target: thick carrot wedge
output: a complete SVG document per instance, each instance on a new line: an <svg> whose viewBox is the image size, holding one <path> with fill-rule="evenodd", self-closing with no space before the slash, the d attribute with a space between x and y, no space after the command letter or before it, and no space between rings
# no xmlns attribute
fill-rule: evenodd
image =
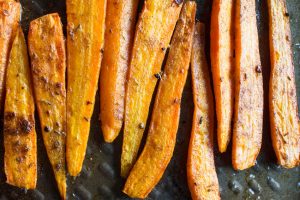
<svg viewBox="0 0 300 200"><path fill-rule="evenodd" d="M5 1L0 1L0 110L2 113L3 109L4 98L5 84L5 77L8 59L10 50L18 28L18 26L20 19L20 15L21 7L20 3L16 2L12 0L9 0Z"/></svg>
<svg viewBox="0 0 300 200"><path fill-rule="evenodd" d="M100 98L100 118L103 135L106 142L113 142L118 135L122 127L124 115L125 99L125 83L129 66L129 62L135 29L135 24L138 4L139 0L113 0L107 2L106 24L105 39L105 43L102 67L101 66L100 83L100 89L101 93Z"/></svg>
<svg viewBox="0 0 300 200"><path fill-rule="evenodd" d="M235 83L236 87L235 94L235 105L233 139L232 161L234 169L242 170L250 167L254 165L261 147L262 137L263 115L263 87L262 70L259 51L257 25L256 21L255 0L237 0L236 5L235 28L236 28L235 43L236 60L235 67Z"/></svg>
<svg viewBox="0 0 300 200"><path fill-rule="evenodd" d="M234 0L214 0L213 2L211 18L211 28L210 35L211 47L210 51L214 86L215 99L216 103L217 119L218 146L220 152L225 152L231 137L231 125L233 113L234 101L234 57L233 59L234 51L234 34L233 34Z"/></svg>
<svg viewBox="0 0 300 200"><path fill-rule="evenodd" d="M150 104L157 80L156 77L160 77L161 66L165 55L165 51L168 46L182 7L182 3L175 3L181 1L167 0L146 0L137 25L133 47L126 94L125 111L124 134L121 159L121 176L126 177L136 160L137 155L147 119Z"/></svg>
<svg viewBox="0 0 300 200"><path fill-rule="evenodd" d="M63 200L66 198L65 149L66 123L66 101L65 78L66 64L65 45L61 21L57 13L54 14L46 15L31 22L30 24L28 40L31 60L35 98L38 110L44 142L50 162L53 168L59 191Z"/></svg>
<svg viewBox="0 0 300 200"><path fill-rule="evenodd" d="M159 181L161 178L172 157L176 141L176 136L178 128L180 113L180 102L187 75L190 62L190 58L192 49L193 34L194 30L196 9L196 3L191 1L187 1L183 8L180 18L177 24L171 44L170 50L165 68L164 74L159 84L158 91L156 96L155 103L148 136L146 143L141 155L132 169L126 182L123 192L134 198L146 198L147 196Z"/></svg>
<svg viewBox="0 0 300 200"><path fill-rule="evenodd" d="M214 121L214 107L212 91L210 83L210 74L205 56L205 29L204 24L196 23L195 30L191 60L191 66L193 89L194 112L192 129L188 154L187 167L187 178L190 191L193 199L207 199L212 200L220 199L218 179L215 169L213 147Z"/></svg>
<svg viewBox="0 0 300 200"><path fill-rule="evenodd" d="M105 16L106 12L106 0L91 0L87 2L83 0L66 0L67 10L67 18L68 22L67 33L68 31L67 39L68 77L67 100L67 148L66 152L67 158L68 170L71 176L76 176L80 173L85 156L90 127L90 121L94 108L95 97L98 86L98 82L103 49L104 37Z"/></svg>
<svg viewBox="0 0 300 200"><path fill-rule="evenodd" d="M8 64L6 78L6 95L4 111L4 140L5 154L4 158L5 166L5 172L7 179L7 183L19 187L29 189L35 189L37 178L37 155L36 138L34 114L34 104L31 79L30 68L28 58L26 42L21 27L19 29L13 43Z"/></svg>
<svg viewBox="0 0 300 200"><path fill-rule="evenodd" d="M300 164L300 131L296 93L295 76L292 53L291 46L291 34L289 22L289 15L286 6L286 0L268 0L269 14L269 29L271 64L271 72L269 97L270 105L270 116L272 139L274 149L280 165L287 168L292 168Z"/></svg>

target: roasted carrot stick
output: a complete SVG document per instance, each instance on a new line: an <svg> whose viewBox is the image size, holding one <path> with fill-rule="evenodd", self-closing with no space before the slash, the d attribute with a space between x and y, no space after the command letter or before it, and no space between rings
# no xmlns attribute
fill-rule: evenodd
<svg viewBox="0 0 300 200"><path fill-rule="evenodd" d="M16 2L12 0L8 0L6 1L0 1L0 110L2 113L3 109L4 98L5 82L5 77L7 65L9 63L7 63L12 44L15 37L20 19L20 13L21 7L20 3Z"/></svg>
<svg viewBox="0 0 300 200"><path fill-rule="evenodd" d="M132 46L135 29L135 24L138 4L139 0L113 0L107 2L106 24L105 39L105 43L102 67L101 66L100 83L100 114L101 126L105 142L113 142L118 135L122 127L124 115L125 93L125 83L129 66L129 62Z"/></svg>
<svg viewBox="0 0 300 200"><path fill-rule="evenodd" d="M127 86L125 108L125 114L124 131L121 161L121 176L126 177L136 160L137 155L147 119L151 100L157 80L160 76L161 66L165 55L165 51L168 46L182 7L182 3L175 3L181 1L167 0L146 0L144 6L137 24L130 65Z"/></svg>
<svg viewBox="0 0 300 200"><path fill-rule="evenodd" d="M193 199L208 199L212 200L220 199L218 179L215 169L213 147L214 121L214 107L212 91L210 83L210 74L205 56L205 28L204 24L197 22L195 28L195 30L191 60L191 66L193 89L194 112L192 129L188 154L187 167L187 178L190 191Z"/></svg>
<svg viewBox="0 0 300 200"><path fill-rule="evenodd" d="M4 160L5 172L7 179L7 183L19 187L27 189L35 189L37 178L37 155L36 138L34 114L34 104L31 79L30 68L28 58L26 42L21 27L19 29L12 45L6 76L6 94L4 112L4 143L5 151Z"/></svg>
<svg viewBox="0 0 300 200"><path fill-rule="evenodd" d="M280 165L287 168L292 168L300 164L300 132L297 101L296 93L295 76L292 53L291 46L291 34L289 22L289 15L286 6L286 0L268 0L269 16L269 29L271 64L270 93L269 92L270 110L270 116L272 139L274 149Z"/></svg>
<svg viewBox="0 0 300 200"><path fill-rule="evenodd" d="M96 92L97 91L100 68L102 56L104 39L104 32L106 8L106 0L91 0L87 2L83 0L66 0L67 10L67 15L68 25L67 30L68 34L67 37L68 78L67 101L67 146L66 153L68 170L71 176L76 176L80 173L85 156L87 143L90 129L90 120L93 112Z"/></svg>
<svg viewBox="0 0 300 200"><path fill-rule="evenodd" d="M214 0L213 2L211 18L211 28L210 35L211 47L210 51L214 86L215 99L216 103L217 119L218 146L220 152L225 152L231 137L231 132L232 130L231 125L233 113L234 101L234 57L233 59L234 51L234 34L233 34L234 0Z"/></svg>
<svg viewBox="0 0 300 200"><path fill-rule="evenodd" d="M61 195L62 199L66 199L66 186L65 163L65 145L66 123L66 102L65 79L66 62L65 45L61 21L57 13L44 16L33 21L30 24L28 40L30 53L35 97L36 102L41 125L44 142L50 162L53 168L59 191Z"/></svg>
<svg viewBox="0 0 300 200"><path fill-rule="evenodd" d="M262 137L263 115L263 87L262 70L259 51L257 25L256 21L255 0L236 0L235 30L235 50L236 54L235 71L235 83L236 87L235 94L235 105L233 139L232 161L234 169L242 170L250 167L254 165L261 147Z"/></svg>
<svg viewBox="0 0 300 200"><path fill-rule="evenodd" d="M196 7L196 3L191 1L187 1L183 8L180 18L177 24L171 44L170 50L165 68L164 74L159 84L158 91L156 98L151 122L149 132L146 143L141 155L131 171L126 182L123 192L133 198L146 198L151 191L160 180L168 164L172 157L176 141L176 136L178 128L180 113L180 102L188 71L192 47L193 36L195 21Z"/></svg>

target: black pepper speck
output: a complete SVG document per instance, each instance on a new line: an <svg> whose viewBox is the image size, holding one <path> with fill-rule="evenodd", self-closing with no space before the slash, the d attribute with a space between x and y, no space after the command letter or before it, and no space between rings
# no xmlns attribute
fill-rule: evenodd
<svg viewBox="0 0 300 200"><path fill-rule="evenodd" d="M140 129L144 129L145 127L144 123L140 123L139 126Z"/></svg>
<svg viewBox="0 0 300 200"><path fill-rule="evenodd" d="M260 65L257 65L255 69L255 70L257 73L261 73L262 71L262 69Z"/></svg>
<svg viewBox="0 0 300 200"><path fill-rule="evenodd" d="M50 132L51 131L50 127L46 126L44 128L45 133L46 132Z"/></svg>

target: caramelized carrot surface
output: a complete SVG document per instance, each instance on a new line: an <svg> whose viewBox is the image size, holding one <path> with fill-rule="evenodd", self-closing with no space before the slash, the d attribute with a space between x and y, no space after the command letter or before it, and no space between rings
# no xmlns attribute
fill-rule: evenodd
<svg viewBox="0 0 300 200"><path fill-rule="evenodd" d="M123 192L134 198L146 198L147 196L159 181L162 176L172 157L176 141L176 136L178 128L180 113L180 102L188 71L190 60L196 12L196 3L191 1L187 1L183 8L180 18L177 24L171 44L170 50L164 72L158 88L158 92L156 96L154 108L149 131L146 143L141 155L131 171L126 182Z"/></svg>
<svg viewBox="0 0 300 200"><path fill-rule="evenodd" d="M6 70L8 62L9 54L14 39L17 32L18 26L20 20L21 4L12 0L7 0L5 1L0 1L0 110L2 113L3 109L4 98L5 84L5 78Z"/></svg>
<svg viewBox="0 0 300 200"><path fill-rule="evenodd" d="M113 0L107 2L106 26L105 37L105 43L102 67L101 66L100 83L100 118L103 135L106 142L113 142L118 135L121 129L123 124L125 101L125 88L127 75L132 47L133 40L135 29L135 24L139 0Z"/></svg>
<svg viewBox="0 0 300 200"><path fill-rule="evenodd" d="M5 172L7 179L7 183L21 188L30 189L35 189L37 178L37 155L36 138L34 114L34 104L32 88L30 68L28 58L26 42L21 28L19 28L11 49L6 76L6 94L4 112L4 143L5 151L4 160Z"/></svg>
<svg viewBox="0 0 300 200"><path fill-rule="evenodd" d="M270 88L269 92L270 110L270 116L272 139L273 145L279 164L286 168L292 168L298 166L300 163L300 130L298 112L297 99L296 95L295 74L291 44L291 34L289 20L289 15L286 6L286 0L268 0L269 16L269 32L270 44L271 66Z"/></svg>
<svg viewBox="0 0 300 200"><path fill-rule="evenodd" d="M30 25L28 39L32 70L35 99L37 105L44 143L47 151L48 157L52 166L59 191L62 199L66 199L66 190L65 153L66 120L66 101L65 78L66 65L65 44L61 21L57 13L46 15L31 22Z"/></svg>
<svg viewBox="0 0 300 200"><path fill-rule="evenodd" d="M125 112L124 131L121 161L121 176L126 177L136 160L141 140L143 136L145 126L148 116L149 108L150 104L157 80L160 75L161 67L166 50L168 46L182 7L182 3L177 3L173 0L148 0L144 2L144 6L137 23L135 36L130 64L126 95Z"/></svg>
<svg viewBox="0 0 300 200"><path fill-rule="evenodd" d="M68 57L67 66L68 73L67 104L67 147L66 151L68 171L71 176L76 176L80 173L85 156L90 128L90 122L94 108L95 97L98 86L98 82L102 56L103 51L106 9L106 0L91 0L87 1L83 0L66 0L67 12L67 19L68 23L67 30L67 59Z"/></svg>
<svg viewBox="0 0 300 200"><path fill-rule="evenodd" d="M242 170L250 167L254 165L261 147L262 138L263 116L263 103L264 99L263 90L263 83L262 70L259 51L258 35L256 19L255 0L236 0L235 30L235 52L236 56L235 69L235 83L236 87L235 94L235 105L233 139L232 160L234 169Z"/></svg>
<svg viewBox="0 0 300 200"><path fill-rule="evenodd" d="M233 59L234 51L234 25L233 27L234 19L234 0L214 0L213 3L211 17L211 26L210 35L211 47L210 51L214 86L214 90L216 105L217 120L218 146L220 152L225 152L231 137L232 128L231 126L233 114L234 100L234 57Z"/></svg>
<svg viewBox="0 0 300 200"><path fill-rule="evenodd" d="M218 179L215 169L213 146L214 122L214 104L212 91L210 83L210 74L205 56L205 27L203 23L196 22L191 61L191 66L193 89L194 112L192 129L189 147L187 165L187 179L191 195L194 200L199 199L215 200L220 199Z"/></svg>

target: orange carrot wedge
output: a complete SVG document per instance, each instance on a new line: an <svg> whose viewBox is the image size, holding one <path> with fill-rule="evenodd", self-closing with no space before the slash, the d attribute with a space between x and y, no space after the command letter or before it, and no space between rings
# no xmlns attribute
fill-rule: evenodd
<svg viewBox="0 0 300 200"><path fill-rule="evenodd" d="M66 199L66 191L65 156L65 144L66 122L66 102L65 79L66 64L65 45L61 21L58 13L46 15L31 22L30 24L28 40L30 53L35 97L37 105L42 131L44 142L50 162L52 166L59 191L62 199Z"/></svg>
<svg viewBox="0 0 300 200"><path fill-rule="evenodd" d="M218 145L220 152L225 152L231 137L231 125L233 113L234 101L234 57L233 59L234 51L234 45L233 22L234 12L233 14L234 6L234 0L214 0L213 2L211 18L211 29L210 33L211 49L211 59L213 79L214 85L214 89L216 104L217 121Z"/></svg>
<svg viewBox="0 0 300 200"><path fill-rule="evenodd" d="M178 128L180 113L180 102L187 75L190 62L196 10L196 3L192 1L187 1L184 6L179 20L177 24L171 44L170 50L165 68L165 72L159 84L158 91L155 102L151 123L146 143L141 155L131 171L126 182L123 192L133 198L146 198L147 196L159 181L161 178L172 157L176 141L176 136Z"/></svg>
<svg viewBox="0 0 300 200"><path fill-rule="evenodd" d="M101 66L100 83L100 118L103 135L106 142L113 142L118 135L121 129L123 124L125 96L125 90L126 80L132 46L135 29L135 22L139 0L131 0L123 1L125 0L117 1L107 1L106 25L105 38L105 43L102 67Z"/></svg>
<svg viewBox="0 0 300 200"><path fill-rule="evenodd" d="M18 26L20 19L20 15L21 7L20 3L16 2L12 0L8 0L6 1L0 1L0 110L2 113L3 109L4 98L5 82L5 77L8 59L12 44L14 39L17 32Z"/></svg>
<svg viewBox="0 0 300 200"><path fill-rule="evenodd" d="M166 51L165 51L168 46L182 7L182 3L175 3L181 1L167 0L146 0L137 24L130 65L127 86L125 108L124 133L121 160L121 176L126 177L136 160L141 140L143 136L145 126L148 116L149 108L157 80L160 75L161 67Z"/></svg>
<svg viewBox="0 0 300 200"><path fill-rule="evenodd" d="M187 162L187 179L192 198L195 200L200 199L209 199L213 200L220 199L218 179L215 169L213 147L214 121L214 107L212 91L210 83L210 74L205 56L205 26L201 23L196 23L195 30L191 60L191 66L193 89L194 112L192 129Z"/></svg>
<svg viewBox="0 0 300 200"><path fill-rule="evenodd" d="M271 64L270 93L269 92L270 110L270 116L272 139L273 145L279 164L286 168L292 168L298 166L300 163L300 130L298 112L297 99L296 94L295 75L291 45L291 34L289 20L289 15L286 6L286 0L268 0L269 14L269 29Z"/></svg>
<svg viewBox="0 0 300 200"><path fill-rule="evenodd" d="M18 30L12 46L6 74L6 94L4 112L4 143L5 151L4 160L5 172L7 179L7 183L21 188L30 189L35 189L37 178L37 155L36 138L34 114L34 104L31 79L30 68L28 58L26 42L21 28Z"/></svg>
<svg viewBox="0 0 300 200"><path fill-rule="evenodd" d="M67 56L68 60L67 62L68 78L67 101L67 146L66 153L68 170L71 176L76 176L80 173L85 156L90 128L90 120L94 109L95 97L98 86L98 82L102 56L104 40L105 21L106 9L106 0L91 0L87 1L83 0L66 0L67 12L67 18L68 22L67 33Z"/></svg>
<svg viewBox="0 0 300 200"><path fill-rule="evenodd" d="M241 170L246 169L254 165L261 146L262 138L263 116L263 83L262 70L259 51L258 35L256 19L255 0L236 0L235 33L235 50L236 54L235 73L235 83L236 87L235 94L235 105L233 138L232 161L234 169Z"/></svg>

